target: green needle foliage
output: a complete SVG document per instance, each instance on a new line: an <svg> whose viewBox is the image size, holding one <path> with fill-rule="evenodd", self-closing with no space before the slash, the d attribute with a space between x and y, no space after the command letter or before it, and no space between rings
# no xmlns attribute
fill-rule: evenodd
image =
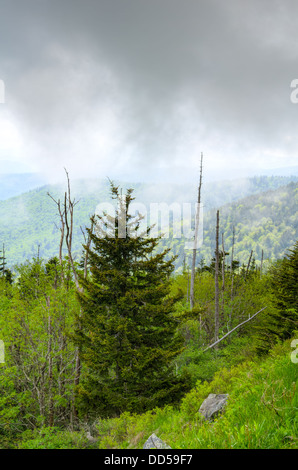
<svg viewBox="0 0 298 470"><path fill-rule="evenodd" d="M90 275L81 279L82 290L78 295L82 310L81 315L77 318L78 326L74 339L81 352L82 370L82 379L77 391L77 408L84 415L116 416L125 411L141 412L163 404L177 402L190 386L189 376L177 376L174 372L172 364L174 359L183 349L183 338L177 334L177 324L172 315L177 298L169 296L170 286L170 276L174 268L174 258L165 261L168 249L158 254L153 254L159 240L150 236L150 227L141 232L142 215L129 215L130 204L133 200L131 189L127 190L125 197L120 194L118 187L111 183L112 198L117 200L118 204L114 217L106 213L98 217L95 232L88 230L92 243L91 248L86 247L90 268Z"/></svg>
<svg viewBox="0 0 298 470"><path fill-rule="evenodd" d="M275 320L278 327L280 339L284 340L290 338L293 331L298 328L298 240L292 249L288 250L288 255L284 258L280 265L275 269L272 282L273 288L278 294L276 297L276 304L280 314L276 316Z"/></svg>
<svg viewBox="0 0 298 470"><path fill-rule="evenodd" d="M287 256L273 267L270 272L270 276L268 285L268 289L272 291L273 297L273 307L265 318L265 320L258 329L258 346L257 348L260 353L267 353L275 341L283 341L290 338L298 328L298 240L292 249L288 250Z"/></svg>

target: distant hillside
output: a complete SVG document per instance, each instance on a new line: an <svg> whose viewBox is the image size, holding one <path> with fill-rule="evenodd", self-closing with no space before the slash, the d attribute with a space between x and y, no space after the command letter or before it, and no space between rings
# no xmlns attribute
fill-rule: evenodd
<svg viewBox="0 0 298 470"><path fill-rule="evenodd" d="M248 179L203 184L204 220L204 245L201 254L206 258L211 257L214 239L214 209L224 206L221 211L221 230L225 232L226 250L230 250L232 220L236 227L237 241L235 254L246 260L251 248L255 249L258 256L262 247L259 242L264 243L265 256L277 256L297 238L297 203L296 182L284 187L289 181L298 181L298 177L256 177ZM0 247L4 241L8 266L23 262L37 255L38 245L40 245L40 256L46 259L58 254L59 238L59 219L55 205L46 192L50 192L55 198L63 198L66 185L49 185L0 202ZM109 185L107 180L90 179L71 181L72 194L79 202L75 207L74 240L73 244L75 255L80 256L83 239L80 227L90 226L90 217L100 202L110 202ZM173 202L195 202L197 197L197 188L191 185L124 183L118 183L122 188L133 186L136 201L148 205L152 202L165 202L169 204ZM179 252L180 256L177 265L181 265L184 255L184 243L182 239L170 242L175 252ZM255 195L247 199L247 195ZM239 202L239 198L245 198Z"/></svg>
<svg viewBox="0 0 298 470"><path fill-rule="evenodd" d="M4 200L21 194L27 192L33 188L42 187L45 183L45 178L37 173L14 173L12 174L0 174L0 200Z"/></svg>
<svg viewBox="0 0 298 470"><path fill-rule="evenodd" d="M253 256L259 265L263 251L264 260L275 260L283 257L288 249L294 245L298 238L298 183L291 183L288 185L272 190L252 195L239 200L231 204L227 204L204 213L203 224L203 245L198 251L198 261L203 258L208 265L215 253L216 215L216 209L219 209L220 217L220 225L219 229L220 237L220 250L223 233L225 251L229 253L226 263L229 263L232 247L233 227L235 227L234 259L238 260L242 263L247 264L252 249ZM184 239L175 240L164 240L163 245L171 247L174 254L179 256L177 266L182 267L184 256L189 264L191 257L191 250L184 250Z"/></svg>
<svg viewBox="0 0 298 470"><path fill-rule="evenodd" d="M232 241L232 227L234 224L236 237L235 250L236 256L247 262L250 249L254 250L255 259L260 259L262 248L264 251L264 257L270 259L277 259L284 255L286 250L294 244L298 238L298 183L290 183L289 185L267 192L250 196L231 205L226 205L221 208L220 215L221 220L220 225L225 237L226 248L230 249ZM205 221L206 239L207 243L207 233L212 241L212 223L215 227L215 211L210 211ZM210 243L211 252L215 249L215 244Z"/></svg>

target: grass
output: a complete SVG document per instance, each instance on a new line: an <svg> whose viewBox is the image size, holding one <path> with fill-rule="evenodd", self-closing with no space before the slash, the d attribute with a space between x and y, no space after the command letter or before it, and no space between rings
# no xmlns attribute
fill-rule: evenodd
<svg viewBox="0 0 298 470"><path fill-rule="evenodd" d="M297 394L298 364L291 362L291 340L276 346L265 359L254 361L247 361L229 368L222 368L216 372L211 382L198 381L196 385L183 399L178 409L168 406L155 409L140 415L124 413L118 418L98 420L93 424L94 433L98 439L96 444L91 445L96 448L109 449L141 449L148 437L154 433L174 449L282 449L298 447L298 398ZM61 431L55 428L46 428L24 433L17 448L86 448L91 447L84 432ZM228 393L229 397L225 412L212 422L205 421L198 411L203 401L210 393Z"/></svg>
<svg viewBox="0 0 298 470"><path fill-rule="evenodd" d="M275 348L267 358L261 362L246 362L228 369L224 368L217 372L211 382L198 382L196 386L183 400L179 409L168 407L157 409L139 416L125 413L118 419L99 421L97 425L100 448L141 448L146 440L153 432L174 449L263 449L298 448L298 400L296 390L298 374L298 365L291 362L290 357L291 348L289 341ZM198 411L200 406L209 393L229 393L227 410L213 422L204 421Z"/></svg>

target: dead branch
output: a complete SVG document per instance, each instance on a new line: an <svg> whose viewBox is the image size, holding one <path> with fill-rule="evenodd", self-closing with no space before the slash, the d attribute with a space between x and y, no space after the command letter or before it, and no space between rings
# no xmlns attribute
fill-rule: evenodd
<svg viewBox="0 0 298 470"><path fill-rule="evenodd" d="M219 339L218 338L219 324L219 210L217 210L216 221L216 240L215 261L215 340Z"/></svg>
<svg viewBox="0 0 298 470"><path fill-rule="evenodd" d="M53 201L54 201L57 206L61 224L60 230L61 234L59 246L59 262L61 266L62 264L62 253L64 237L65 227L65 207L63 211L61 208L61 206L60 199L56 200L55 199L48 191L47 194ZM63 278L63 272L62 274L62 280ZM55 226L57 227L56 223Z"/></svg>
<svg viewBox="0 0 298 470"><path fill-rule="evenodd" d="M196 214L195 225L195 229L194 246L192 256L191 282L190 289L190 306L192 310L194 307L194 293L195 271L196 258L197 250L198 234L199 224L200 206L201 202L201 198L202 176L202 171L203 153L201 153L200 172L200 177L198 191L198 202Z"/></svg>

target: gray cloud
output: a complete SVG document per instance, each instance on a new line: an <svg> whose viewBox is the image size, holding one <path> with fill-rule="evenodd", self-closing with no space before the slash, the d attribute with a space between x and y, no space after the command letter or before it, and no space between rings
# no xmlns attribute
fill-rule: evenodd
<svg viewBox="0 0 298 470"><path fill-rule="evenodd" d="M110 174L140 179L168 169L188 167L193 175L201 150L206 154L206 171L212 172L216 167L224 176L254 168L293 165L297 159L297 130L298 106L290 102L290 82L297 77L298 35L296 24L298 3L290 0L229 0L225 2L218 0L62 0L1 0L0 39L0 78L5 79L10 117L22 136L23 148L19 156L51 174L57 174L65 165L76 175Z"/></svg>

